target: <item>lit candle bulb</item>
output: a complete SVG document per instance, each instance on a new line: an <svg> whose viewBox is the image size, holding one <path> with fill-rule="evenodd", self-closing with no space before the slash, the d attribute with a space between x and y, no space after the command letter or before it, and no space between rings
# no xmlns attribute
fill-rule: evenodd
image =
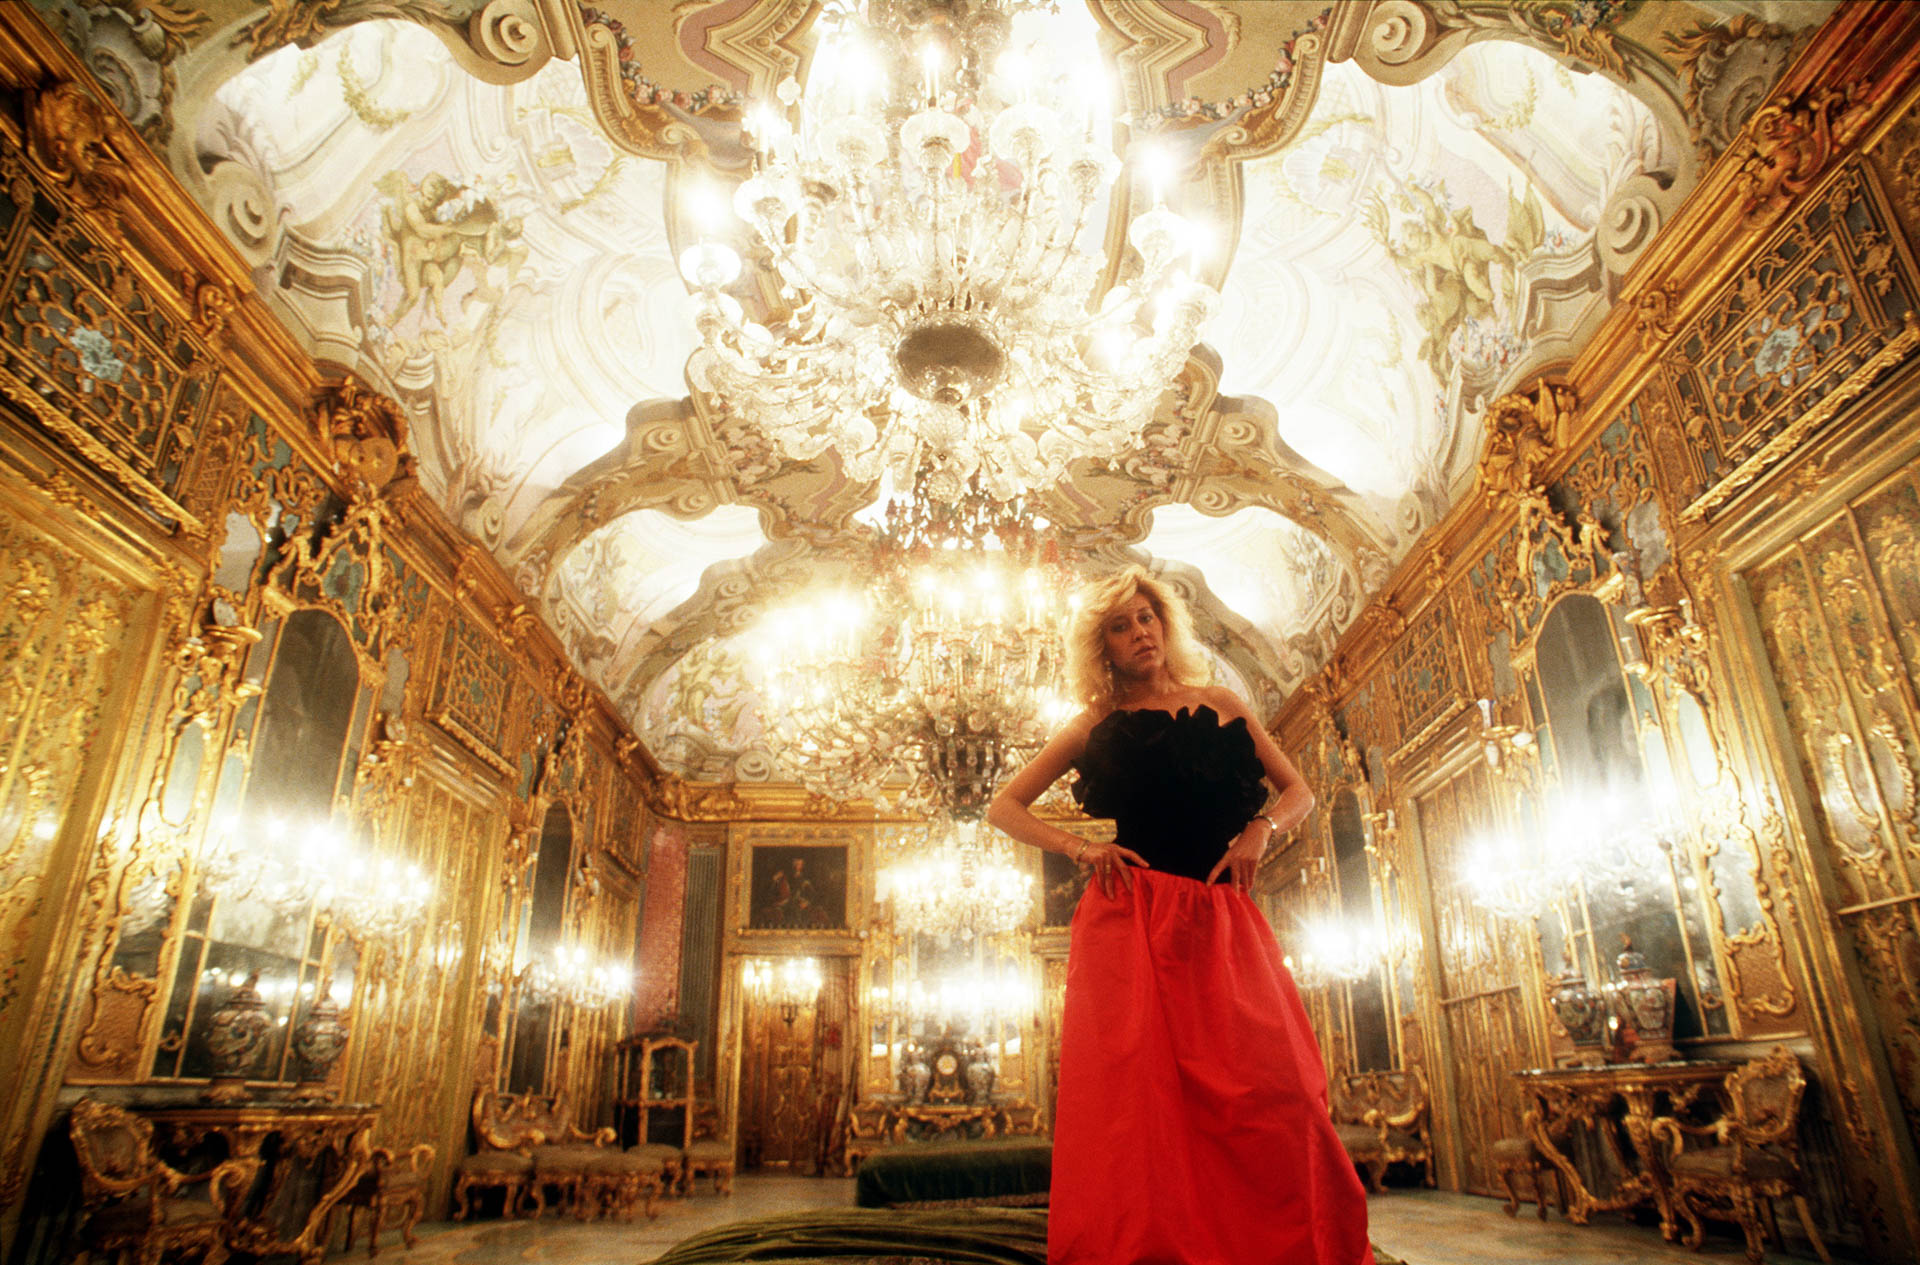
<svg viewBox="0 0 1920 1265"><path fill-rule="evenodd" d="M937 45L929 43L923 47L921 56L924 70L925 90L929 106L938 106L938 74L941 62L941 53Z"/></svg>

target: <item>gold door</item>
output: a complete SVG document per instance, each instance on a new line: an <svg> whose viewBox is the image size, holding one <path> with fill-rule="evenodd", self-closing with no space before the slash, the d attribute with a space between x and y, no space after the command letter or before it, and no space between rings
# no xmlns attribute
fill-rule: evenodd
<svg viewBox="0 0 1920 1265"><path fill-rule="evenodd" d="M815 1173L826 1162L839 1112L845 1065L843 1033L847 1030L847 985L844 962L823 963L826 979L814 1003L795 1006L745 993L739 1118L743 1158L746 1166L781 1167Z"/></svg>

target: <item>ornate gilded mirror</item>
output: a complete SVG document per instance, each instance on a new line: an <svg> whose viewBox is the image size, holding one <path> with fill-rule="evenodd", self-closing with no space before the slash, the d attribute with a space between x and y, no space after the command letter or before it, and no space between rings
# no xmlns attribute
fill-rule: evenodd
<svg viewBox="0 0 1920 1265"><path fill-rule="evenodd" d="M506 1064L507 1090L517 1092L545 1089L553 1049L560 1039L553 1000L527 989L528 966L552 953L559 944L564 926L570 873L573 867L574 824L565 803L551 803L542 822L531 890L519 909L521 922L515 955L516 985L513 992L509 1039L510 1056Z"/></svg>
<svg viewBox="0 0 1920 1265"><path fill-rule="evenodd" d="M198 861L153 1072L158 1077L202 1077L215 1073L208 1037L218 1014L250 978L273 1026L264 1051L253 1059L247 1074L267 1081L288 1079L288 1036L312 1001L322 974L331 971L336 1000L351 995L353 956L349 946L332 946L325 921L316 918L315 893L290 876L284 862L320 833L341 829L360 743L353 726L363 721L368 697L354 648L343 625L325 610L301 609L268 629L249 664L249 675L264 673L265 690L240 711ZM122 958L158 947L159 930L137 928L119 945ZM176 747L175 768L191 756Z"/></svg>
<svg viewBox="0 0 1920 1265"><path fill-rule="evenodd" d="M1528 692L1538 709L1542 780L1522 808L1554 874L1563 880L1551 900L1552 914L1540 920L1542 955L1548 972L1576 971L1597 987L1617 980L1635 952L1657 978L1674 978L1673 1040L1727 1032L1690 835L1678 810L1667 747L1651 694L1639 676L1629 671L1621 649L1635 635L1616 610L1587 593L1563 596L1548 613L1536 638Z"/></svg>
<svg viewBox="0 0 1920 1265"><path fill-rule="evenodd" d="M1348 926L1378 935L1379 925L1371 879L1362 804L1353 786L1343 786L1336 792L1329 815L1336 893L1341 918ZM1395 1064L1384 962L1365 977L1347 984L1340 991L1341 1020L1348 1029L1353 1071L1392 1070Z"/></svg>

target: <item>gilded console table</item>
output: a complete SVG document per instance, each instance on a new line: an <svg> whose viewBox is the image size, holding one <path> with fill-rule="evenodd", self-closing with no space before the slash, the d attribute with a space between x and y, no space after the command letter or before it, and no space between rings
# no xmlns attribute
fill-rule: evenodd
<svg viewBox="0 0 1920 1265"><path fill-rule="evenodd" d="M897 1102L871 1101L854 1105L847 1116L842 1175L850 1175L860 1159L884 1149L918 1142L987 1139L1017 1136L1041 1137L1045 1134L1044 1121L1038 1108L1025 1102L1007 1102L984 1105L962 1104L909 1104Z"/></svg>
<svg viewBox="0 0 1920 1265"><path fill-rule="evenodd" d="M1529 1102L1522 1124L1528 1136L1565 1179L1568 1191L1567 1220L1585 1225L1594 1212L1622 1210L1649 1202L1658 1209L1663 1236L1672 1241L1677 1231L1663 1145L1651 1135L1656 1117L1684 1115L1705 1094L1717 1097L1727 1075L1739 1064L1721 1061L1676 1061L1656 1064L1629 1064L1522 1070L1514 1074ZM1596 1198L1563 1148L1576 1127L1596 1132L1621 1175L1616 1188L1606 1198ZM1625 1132L1632 1154L1621 1146L1620 1133Z"/></svg>
<svg viewBox="0 0 1920 1265"><path fill-rule="evenodd" d="M258 1103L237 1105L191 1105L141 1108L139 1113L153 1123L164 1147L173 1151L190 1151L217 1137L225 1146L228 1157L246 1166L245 1192L227 1211L226 1241L229 1249L258 1256L293 1255L305 1265L318 1265L326 1251L325 1228L329 1212L370 1169L370 1140L380 1112L376 1105ZM320 1176L317 1197L292 1238L283 1237L287 1226L275 1223L275 1214L288 1207L288 1180L301 1165L313 1166Z"/></svg>

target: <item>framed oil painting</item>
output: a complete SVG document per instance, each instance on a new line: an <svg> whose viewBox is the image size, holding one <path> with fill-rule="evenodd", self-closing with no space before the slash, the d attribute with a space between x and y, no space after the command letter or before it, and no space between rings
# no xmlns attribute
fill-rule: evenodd
<svg viewBox="0 0 1920 1265"><path fill-rule="evenodd" d="M1075 908L1086 886L1090 872L1075 865L1067 855L1048 851L1042 855L1043 927L1056 928L1070 925Z"/></svg>
<svg viewBox="0 0 1920 1265"><path fill-rule="evenodd" d="M752 849L747 928L753 930L821 931L847 929L847 848L843 845L756 845Z"/></svg>

